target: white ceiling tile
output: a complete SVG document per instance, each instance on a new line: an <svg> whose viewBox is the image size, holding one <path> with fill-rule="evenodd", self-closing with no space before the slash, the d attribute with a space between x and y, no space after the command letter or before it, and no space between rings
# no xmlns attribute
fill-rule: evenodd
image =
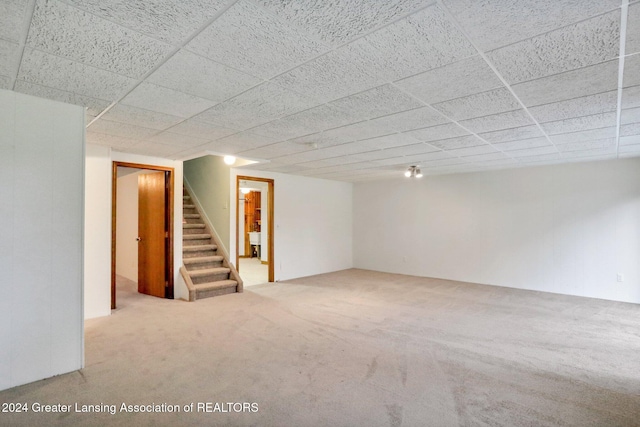
<svg viewBox="0 0 640 427"><path fill-rule="evenodd" d="M65 59L36 50L25 48L18 78L20 80L95 98L111 101L116 100L134 85L136 81L130 78L82 64L71 60Z"/></svg>
<svg viewBox="0 0 640 427"><path fill-rule="evenodd" d="M337 99L378 86L387 82L377 72L376 65L371 59L361 53L356 51L352 45L348 45L313 60L277 77L273 81L287 88L314 98L319 102L326 102Z"/></svg>
<svg viewBox="0 0 640 427"><path fill-rule="evenodd" d="M405 132L413 130L446 123L450 121L430 107L423 107L390 115L373 120L370 122L385 128L400 132Z"/></svg>
<svg viewBox="0 0 640 427"><path fill-rule="evenodd" d="M635 86L640 85L640 53L635 55L627 56L625 59L624 67L623 82L623 87Z"/></svg>
<svg viewBox="0 0 640 427"><path fill-rule="evenodd" d="M339 0L331 2L308 0L279 1L259 0L258 3L285 19L296 24L300 28L304 28L324 41L334 45L340 45L360 35L396 19L423 6L425 1L419 0L404 0L389 2L371 2L367 0Z"/></svg>
<svg viewBox="0 0 640 427"><path fill-rule="evenodd" d="M474 135L469 135L467 136L457 137L449 139L440 140L428 142L432 146L447 150L484 145L487 144Z"/></svg>
<svg viewBox="0 0 640 427"><path fill-rule="evenodd" d="M610 112L608 113L604 113L581 117L572 118L558 121L549 122L541 124L544 130L550 135L580 131L615 126L616 124L616 112Z"/></svg>
<svg viewBox="0 0 640 427"><path fill-rule="evenodd" d="M493 144L496 149L503 151L519 150L522 149L533 148L551 145L550 141L545 137L535 137L537 138L532 138L517 140L501 143L495 143Z"/></svg>
<svg viewBox="0 0 640 427"><path fill-rule="evenodd" d="M22 42L24 35L24 25L30 11L30 2L23 0L4 0L0 2L0 39L16 43Z"/></svg>
<svg viewBox="0 0 640 427"><path fill-rule="evenodd" d="M328 130L322 133L323 144L326 138L328 143L335 141L339 141L343 143L387 135L395 132L392 126L388 126L384 121L376 120L372 121L365 121L344 126Z"/></svg>
<svg viewBox="0 0 640 427"><path fill-rule="evenodd" d="M128 153L144 155L148 156L165 157L173 156L185 150L185 147L176 146L157 143L145 141L136 144L125 148L122 150Z"/></svg>
<svg viewBox="0 0 640 427"><path fill-rule="evenodd" d="M508 161L508 164L512 164L517 163L513 160L503 153L497 152L492 153L482 154L467 156L463 159L469 162L474 162L484 164L489 162L493 162L492 165L501 164L504 162Z"/></svg>
<svg viewBox="0 0 640 427"><path fill-rule="evenodd" d="M615 59L619 55L620 11L616 11L568 26L489 52L488 57L505 79L511 84L527 81Z"/></svg>
<svg viewBox="0 0 640 427"><path fill-rule="evenodd" d="M175 133L202 138L213 141L239 132L236 130L227 128L206 123L191 119L188 119L170 128L170 131Z"/></svg>
<svg viewBox="0 0 640 427"><path fill-rule="evenodd" d="M10 89L9 86L11 81L8 77L0 76L0 88L5 89Z"/></svg>
<svg viewBox="0 0 640 427"><path fill-rule="evenodd" d="M636 135L631 137L620 137L620 144L619 151L621 152L640 151L640 136Z"/></svg>
<svg viewBox="0 0 640 427"><path fill-rule="evenodd" d="M613 146L608 146L597 148L590 148L579 150L565 152L564 151L562 155L564 159L572 159L586 157L590 157L608 155L615 155L617 151L615 145Z"/></svg>
<svg viewBox="0 0 640 427"><path fill-rule="evenodd" d="M617 107L617 90L567 100L548 104L541 105L529 108L530 113L541 123L552 121L596 114L605 112L616 111Z"/></svg>
<svg viewBox="0 0 640 427"><path fill-rule="evenodd" d="M88 113L95 116L97 115L110 105L110 102L81 95L32 83L21 81L16 81L14 90L18 92L71 104L80 105L86 107Z"/></svg>
<svg viewBox="0 0 640 427"><path fill-rule="evenodd" d="M616 126L611 126L613 127L599 128L591 130L551 135L550 138L555 144L564 144L576 142L596 140L598 139L611 138L616 137Z"/></svg>
<svg viewBox="0 0 640 427"><path fill-rule="evenodd" d="M274 123L276 123L284 129L296 129L299 133L295 136L299 136L339 127L349 123L358 121L345 112L329 105L322 105L288 116ZM261 127L259 131L256 127L256 132L259 132L265 128Z"/></svg>
<svg viewBox="0 0 640 427"><path fill-rule="evenodd" d="M618 60L614 60L603 63L562 73L514 85L511 87L527 107L552 103L610 91L617 89L617 78L611 76L617 76L618 70Z"/></svg>
<svg viewBox="0 0 640 427"><path fill-rule="evenodd" d="M291 114L305 110L317 104L314 100L304 97L275 84L267 82L249 90L232 99L217 105L198 116L200 120L216 123L233 128L251 128Z"/></svg>
<svg viewBox="0 0 640 427"><path fill-rule="evenodd" d="M436 153L432 153L430 158L426 158L419 164L426 168L431 168L447 166L458 165L467 163L466 160L457 157L453 157L445 152L440 152Z"/></svg>
<svg viewBox="0 0 640 427"><path fill-rule="evenodd" d="M640 123L631 123L633 124L628 124L620 126L620 136L625 136L640 135Z"/></svg>
<svg viewBox="0 0 640 427"><path fill-rule="evenodd" d="M342 144L348 142L354 141L354 139L339 135L328 135L324 132L318 132L313 134L305 135L300 137L289 139L288 142L300 145L305 145L309 147L313 147L318 148L325 147Z"/></svg>
<svg viewBox="0 0 640 427"><path fill-rule="evenodd" d="M635 107L637 108L624 109L621 113L621 124L625 124L636 123L640 122L640 107Z"/></svg>
<svg viewBox="0 0 640 427"><path fill-rule="evenodd" d="M489 91L447 101L433 105L433 107L447 116L455 120L461 120L490 115L519 109L521 106L513 96L510 91L505 88L497 88Z"/></svg>
<svg viewBox="0 0 640 427"><path fill-rule="evenodd" d="M539 137L544 135L537 125L529 125L531 126L526 126L478 134L479 136L489 143L499 143L518 140Z"/></svg>
<svg viewBox="0 0 640 427"><path fill-rule="evenodd" d="M397 156L399 157L379 159L375 160L375 163L380 166L387 167L392 167L400 165L405 168L411 164L418 163L414 161L413 156ZM419 156L421 155L416 155Z"/></svg>
<svg viewBox="0 0 640 427"><path fill-rule="evenodd" d="M64 1L97 16L110 20L124 26L149 35L174 45L178 45L187 40L190 35L207 21L215 16L222 7L229 2L225 0L192 0L186 1L160 0L66 0Z"/></svg>
<svg viewBox="0 0 640 427"><path fill-rule="evenodd" d="M180 50L152 74L147 80L148 82L173 89L196 96L220 102L232 97L260 83L259 79L185 50Z"/></svg>
<svg viewBox="0 0 640 427"><path fill-rule="evenodd" d="M563 159L560 153L553 153L549 154L534 155L519 157L518 161L530 165L542 165L562 163Z"/></svg>
<svg viewBox="0 0 640 427"><path fill-rule="evenodd" d="M396 82L398 86L424 101L431 104L462 97L498 88L503 86L499 78L481 57L476 55L445 66L434 69Z"/></svg>
<svg viewBox="0 0 640 427"><path fill-rule="evenodd" d="M513 150L508 152L510 156L522 160L523 157L534 157L539 160L542 158L539 156L551 156L548 158L553 159L557 158L558 153L558 149L552 145L536 147L518 150Z"/></svg>
<svg viewBox="0 0 640 427"><path fill-rule="evenodd" d="M486 51L532 37L603 13L620 7L620 0L584 0L567 2L555 0L539 0L522 2L518 0L444 0L444 4L463 27L477 46Z"/></svg>
<svg viewBox="0 0 640 427"><path fill-rule="evenodd" d="M182 117L188 118L205 110L213 106L215 102L177 91L148 83L142 83L126 96L121 102L123 104L149 110Z"/></svg>
<svg viewBox="0 0 640 427"><path fill-rule="evenodd" d="M101 133L116 136L141 140L150 137L160 132L156 129L146 128L130 124L121 123L100 119L87 128L87 132L97 133Z"/></svg>
<svg viewBox="0 0 640 427"><path fill-rule="evenodd" d="M58 1L38 0L32 20L27 41L28 46L102 69L130 77L140 77L150 70L173 49L170 45L113 23Z"/></svg>
<svg viewBox="0 0 640 427"><path fill-rule="evenodd" d="M557 147L559 151L564 152L580 151L596 149L608 149L615 148L616 144L616 138L607 138L605 139L595 140L589 141L575 142L564 144L558 144Z"/></svg>
<svg viewBox="0 0 640 427"><path fill-rule="evenodd" d="M210 150L233 154L271 144L275 142L273 138L266 137L245 131L216 140L208 145Z"/></svg>
<svg viewBox="0 0 640 427"><path fill-rule="evenodd" d="M640 52L640 3L636 3L629 6L628 12L627 25L627 36L625 48L626 54L636 53Z"/></svg>
<svg viewBox="0 0 640 427"><path fill-rule="evenodd" d="M498 151L490 145L486 144L485 145L481 145L462 148L456 149L446 150L447 153L451 155L461 157L477 155L484 154L495 153Z"/></svg>
<svg viewBox="0 0 640 427"><path fill-rule="evenodd" d="M0 75L11 77L15 76L16 72L16 66L19 60L19 56L21 52L20 45L16 43L11 42L0 39Z"/></svg>
<svg viewBox="0 0 640 427"><path fill-rule="evenodd" d="M459 124L476 133L482 133L525 126L533 124L533 121L526 111L520 109L503 113L460 121Z"/></svg>
<svg viewBox="0 0 640 427"><path fill-rule="evenodd" d="M317 133L317 131L312 130L308 130L298 124L291 121L276 120L271 122L251 128L251 132L281 141L306 136Z"/></svg>
<svg viewBox="0 0 640 427"><path fill-rule="evenodd" d="M375 160L397 158L395 157L406 156L421 155L433 152L440 151L439 149L422 143L421 143L378 150L357 155L361 158L368 160Z"/></svg>
<svg viewBox="0 0 640 427"><path fill-rule="evenodd" d="M185 120L180 117L162 113L151 111L122 104L117 104L102 116L103 119L116 122L127 123L153 129L164 130L177 124Z"/></svg>
<svg viewBox="0 0 640 427"><path fill-rule="evenodd" d="M435 4L419 12L379 30L352 44L354 49L367 55L375 61L377 72L388 80L393 81L448 64L475 54L475 49L447 18L438 5Z"/></svg>
<svg viewBox="0 0 640 427"><path fill-rule="evenodd" d="M116 148L121 148L131 146L137 144L141 142L140 140L129 137L118 136L100 133L91 132L91 129L88 129L86 133L86 142L88 143L108 146Z"/></svg>
<svg viewBox="0 0 640 427"><path fill-rule="evenodd" d="M469 132L465 130L461 127L454 123L449 123L441 125L433 126L408 132L405 133L421 141L426 142L451 138L459 136L469 135Z"/></svg>
<svg viewBox="0 0 640 427"><path fill-rule="evenodd" d="M294 154L299 152L308 151L311 147L287 141L277 143L268 145L240 152L241 157L242 156L253 158L270 159L276 158L282 156Z"/></svg>
<svg viewBox="0 0 640 427"><path fill-rule="evenodd" d="M423 104L391 85L387 84L337 100L331 102L330 105L348 112L356 119L363 120L391 114L417 108L423 106Z"/></svg>
<svg viewBox="0 0 640 427"><path fill-rule="evenodd" d="M623 89L622 104L622 108L627 109L633 108L640 107L640 85L638 86L628 87Z"/></svg>
<svg viewBox="0 0 640 427"><path fill-rule="evenodd" d="M390 148L393 147L411 145L415 144L419 141L412 137L408 135L404 134L393 134L359 141L351 144L361 143L364 146L372 146L371 150L376 149Z"/></svg>
<svg viewBox="0 0 640 427"><path fill-rule="evenodd" d="M280 165L282 166L273 167L267 170L274 172L283 173L297 173L308 170L308 169L302 166L296 165Z"/></svg>
<svg viewBox="0 0 640 427"><path fill-rule="evenodd" d="M209 142L209 140L201 138L179 134L167 131L164 131L146 139L146 141L163 144L184 147L195 147L203 145Z"/></svg>
<svg viewBox="0 0 640 427"><path fill-rule="evenodd" d="M190 42L186 47L189 50L249 74L265 79L270 78L314 57L328 48L289 24L248 1L240 0Z"/></svg>

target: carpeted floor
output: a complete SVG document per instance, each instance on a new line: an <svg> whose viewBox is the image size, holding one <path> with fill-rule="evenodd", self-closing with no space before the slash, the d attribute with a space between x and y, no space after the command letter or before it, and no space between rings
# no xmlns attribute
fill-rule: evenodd
<svg viewBox="0 0 640 427"><path fill-rule="evenodd" d="M239 274L243 281L243 286L251 286L260 284L264 284L268 282L268 264L262 264L260 258L254 257L256 258L239 258L239 268L240 266Z"/></svg>
<svg viewBox="0 0 640 427"><path fill-rule="evenodd" d="M77 372L0 392L0 402L82 405L88 404L109 410L113 404L116 413L0 413L0 425L23 426L143 426L147 425L292 426L640 426L640 306L614 302L356 270L349 270L284 282L254 286L242 293L188 303L143 296L122 288L119 293L120 308L110 317L86 321L86 368ZM134 413L121 411L121 405L180 404L180 413ZM216 412L197 412L199 402L202 409Z"/></svg>

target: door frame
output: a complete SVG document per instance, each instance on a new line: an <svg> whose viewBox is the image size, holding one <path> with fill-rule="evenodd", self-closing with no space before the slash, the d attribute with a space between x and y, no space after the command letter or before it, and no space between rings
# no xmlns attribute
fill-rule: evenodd
<svg viewBox="0 0 640 427"><path fill-rule="evenodd" d="M117 215L117 167L123 167L134 168L168 173L168 188L165 186L165 217L168 222L168 230L167 249L165 252L165 262L167 273L167 279L168 285L165 297L173 300L174 292L174 202L174 179L175 175L174 168L153 165L116 161L112 161L112 182L111 243L111 309L116 309L116 237Z"/></svg>
<svg viewBox="0 0 640 427"><path fill-rule="evenodd" d="M235 193L236 213L235 223L236 227L235 234L235 258L236 268L239 274L240 273L239 258L239 209L240 187L240 180L263 182L267 182L268 186L267 208L268 222L267 232L268 238L268 281L273 283L275 278L274 241L274 179L237 175L236 178L236 189Z"/></svg>

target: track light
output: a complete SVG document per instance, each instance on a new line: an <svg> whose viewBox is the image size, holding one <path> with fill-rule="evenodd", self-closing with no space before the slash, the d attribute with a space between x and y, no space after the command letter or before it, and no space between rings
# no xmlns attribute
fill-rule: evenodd
<svg viewBox="0 0 640 427"><path fill-rule="evenodd" d="M410 178L421 178L423 175L419 167L417 166L409 166L406 172L405 173L405 177Z"/></svg>

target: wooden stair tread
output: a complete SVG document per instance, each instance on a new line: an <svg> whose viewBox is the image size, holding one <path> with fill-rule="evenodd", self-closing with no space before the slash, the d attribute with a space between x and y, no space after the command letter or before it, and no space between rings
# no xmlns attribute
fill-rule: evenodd
<svg viewBox="0 0 640 427"><path fill-rule="evenodd" d="M184 235L183 236L183 240L197 240L210 239L212 235L208 234L186 234Z"/></svg>
<svg viewBox="0 0 640 427"><path fill-rule="evenodd" d="M183 246L183 252L195 252L209 250L213 250L213 251L217 250L217 245L213 244L209 244L211 245L203 245L187 246Z"/></svg>
<svg viewBox="0 0 640 427"><path fill-rule="evenodd" d="M233 280L220 280L222 281L208 282L209 283L195 284L194 286L197 291L201 291L208 290L228 288L237 286L237 281Z"/></svg>
<svg viewBox="0 0 640 427"><path fill-rule="evenodd" d="M214 268L206 269L190 271L188 273L190 277L198 277L210 275L223 274L228 274L230 271L230 269L226 267L218 267Z"/></svg>
<svg viewBox="0 0 640 427"><path fill-rule="evenodd" d="M219 262L223 260L223 256L216 255L216 256L195 257L189 258L184 258L182 262L186 265L203 263L210 262Z"/></svg>

